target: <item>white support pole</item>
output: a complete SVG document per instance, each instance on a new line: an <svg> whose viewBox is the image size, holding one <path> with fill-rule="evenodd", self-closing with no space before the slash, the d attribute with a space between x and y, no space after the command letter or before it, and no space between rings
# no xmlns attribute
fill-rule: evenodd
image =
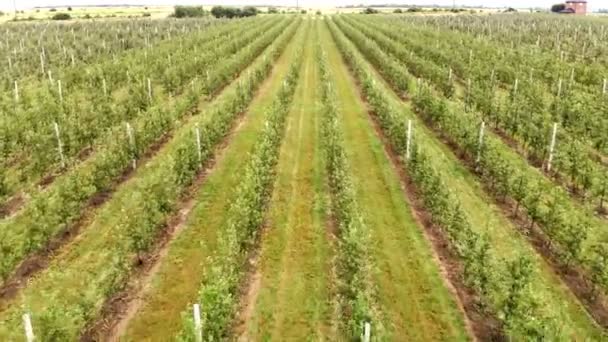
<svg viewBox="0 0 608 342"><path fill-rule="evenodd" d="M107 96L108 92L107 91L107 84L105 78L102 79L102 84L103 92L104 96Z"/></svg>
<svg viewBox="0 0 608 342"><path fill-rule="evenodd" d="M58 80L58 91L60 103L63 104L63 93L61 80Z"/></svg>
<svg viewBox="0 0 608 342"><path fill-rule="evenodd" d="M149 101L151 104L152 102L152 94L151 81L149 77L147 80L148 95Z"/></svg>
<svg viewBox="0 0 608 342"><path fill-rule="evenodd" d="M127 136L129 140L129 144L130 144L133 151L133 155L132 164L133 169L137 168L137 164L135 156L135 139L133 129L131 125L127 121L126 126L126 130Z"/></svg>
<svg viewBox="0 0 608 342"><path fill-rule="evenodd" d="M54 81L53 79L52 72L51 70L50 70L48 70L48 75L49 81L52 85Z"/></svg>
<svg viewBox="0 0 608 342"><path fill-rule="evenodd" d="M41 71L41 72L44 77L45 73L45 70L44 57L42 53L40 55Z"/></svg>
<svg viewBox="0 0 608 342"><path fill-rule="evenodd" d="M477 165L480 161L481 159L481 153L483 144L485 127L485 122L482 121L480 128L479 135L478 144L478 148L476 161Z"/></svg>
<svg viewBox="0 0 608 342"><path fill-rule="evenodd" d="M514 84L513 91L514 91L514 95L516 95L518 90L518 87L519 81L516 77Z"/></svg>
<svg viewBox="0 0 608 342"><path fill-rule="evenodd" d="M369 322L365 322L364 326L364 330L363 339L362 337L363 342L370 342L371 338L371 325Z"/></svg>
<svg viewBox="0 0 608 342"><path fill-rule="evenodd" d="M13 71L12 70L12 60L10 56L7 56L8 63L9 67L9 70Z"/></svg>
<svg viewBox="0 0 608 342"><path fill-rule="evenodd" d="M32 325L30 315L26 313L27 314L23 314L22 318L25 332L26 341L28 342L32 342L36 339L34 334Z"/></svg>
<svg viewBox="0 0 608 342"><path fill-rule="evenodd" d="M452 68L449 68L448 77L448 82L452 83L450 82L452 82L453 73Z"/></svg>
<svg viewBox="0 0 608 342"><path fill-rule="evenodd" d="M560 77L558 84L558 88L557 97L561 97L562 89L562 84L563 82L561 78Z"/></svg>
<svg viewBox="0 0 608 342"><path fill-rule="evenodd" d="M406 160L410 160L411 154L411 148L412 130L412 121L408 119L407 130L406 150Z"/></svg>
<svg viewBox="0 0 608 342"><path fill-rule="evenodd" d="M570 79L570 84L571 86L574 82L574 78L575 74L574 72L574 68L571 68Z"/></svg>
<svg viewBox="0 0 608 342"><path fill-rule="evenodd" d="M19 102L19 92L18 83L16 79L14 82L14 96L15 102Z"/></svg>
<svg viewBox="0 0 608 342"><path fill-rule="evenodd" d="M553 127L552 136L549 148L549 156L547 164L547 171L551 171L552 164L556 140L557 128L557 123L554 123Z"/></svg>
<svg viewBox="0 0 608 342"><path fill-rule="evenodd" d="M198 342L202 342L203 338L202 337L202 324L200 310L200 305L198 304L194 304L193 307L194 324L196 341Z"/></svg>
<svg viewBox="0 0 608 342"><path fill-rule="evenodd" d="M196 137L197 150L198 154L199 163L202 167L202 153L201 140L200 129L197 122L195 129Z"/></svg>
<svg viewBox="0 0 608 342"><path fill-rule="evenodd" d="M65 167L65 158L63 152L63 147L60 135L59 124L58 126L57 122L54 122L54 130L57 142L59 156L60 156L61 163L62 167Z"/></svg>
<svg viewBox="0 0 608 342"><path fill-rule="evenodd" d="M603 95L606 95L608 91L608 80L605 78L603 81L603 86L602 91Z"/></svg>

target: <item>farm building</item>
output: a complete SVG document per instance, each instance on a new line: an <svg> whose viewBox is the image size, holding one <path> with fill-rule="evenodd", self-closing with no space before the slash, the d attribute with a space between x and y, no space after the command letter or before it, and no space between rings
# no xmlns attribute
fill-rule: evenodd
<svg viewBox="0 0 608 342"><path fill-rule="evenodd" d="M585 0L569 0L565 2L566 6L564 12L579 14L585 15L587 12L587 1Z"/></svg>

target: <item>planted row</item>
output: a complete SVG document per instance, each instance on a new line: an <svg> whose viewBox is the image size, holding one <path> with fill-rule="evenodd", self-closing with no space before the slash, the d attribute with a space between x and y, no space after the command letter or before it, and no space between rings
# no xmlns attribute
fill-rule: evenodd
<svg viewBox="0 0 608 342"><path fill-rule="evenodd" d="M457 199L445 185L432 157L427 154L421 146L412 143L409 148L410 154L408 159L407 118L392 106L385 92L375 82L373 73L362 56L336 25L331 24L332 32L342 53L361 85L366 99L379 123L381 129L391 145L405 164L409 175L416 187L426 210L430 214L433 223L439 227L450 243L450 247L458 256L464 270L463 281L476 292L484 309L498 317L506 333L512 337L525 339L550 338L559 331L554 324L552 317L541 309L541 303L532 292L531 285L535 277L535 272L530 259L522 255L510 256L508 260L496 255L486 236L475 231Z"/></svg>
<svg viewBox="0 0 608 342"><path fill-rule="evenodd" d="M383 328L377 306L377 294L372 278L373 262L369 251L369 247L371 238L369 229L361 215L350 171L350 166L343 143L343 137L340 125L336 100L335 88L324 50L319 46L317 50L317 63L321 71L322 127L322 133L329 184L332 200L332 211L338 226L338 258L337 262L341 312L343 335L354 339L361 335L363 323L370 323L374 328L374 336L382 337Z"/></svg>
<svg viewBox="0 0 608 342"><path fill-rule="evenodd" d="M237 196L228 209L228 218L218 234L218 250L205 261L208 271L201 284L197 300L202 304L201 319L205 340L218 340L225 339L239 303L239 287L245 275L244 266L264 219L264 212L272 192L272 187L275 177L275 169L278 159L280 146L283 138L286 119L299 78L303 51L299 50L295 54L295 59L273 102L267 110L263 129L255 144L242 174L242 180L233 191ZM191 309L187 309L183 315L183 327L179 340L195 342L197 333L191 314Z"/></svg>
<svg viewBox="0 0 608 342"><path fill-rule="evenodd" d="M120 189L97 216L91 226L69 250L52 263L51 267L31 282L23 291L20 297L0 314L0 318L5 324L0 327L0 338L14 340L22 335L21 319L22 309L30 311L40 340L75 340L83 327L97 316L104 301L123 286L137 263L132 261L152 246L167 220L179 207L180 197L212 157L216 148L228 133L236 117L246 109L256 90L269 73L274 61L284 48L298 26L294 21L279 37L236 86L232 87L208 108L208 115L196 118L180 129L166 147L130 182ZM204 138L199 147L196 138L196 127Z"/></svg>
<svg viewBox="0 0 608 342"><path fill-rule="evenodd" d="M603 206L608 186L608 168L599 161L597 152L589 148L584 138L585 134L573 134L569 128L571 122L582 123L580 112L584 107L580 102L576 93L571 92L571 82L564 82L564 88L557 90L562 94L554 98L546 94L544 89L535 81L529 78L518 80L516 85L510 88L508 96L503 96L496 76L488 76L477 72L477 65L484 63L475 59L475 65L466 67L467 71L453 72L466 79L470 78L465 87L464 99L467 110L480 111L480 116L486 121L492 122L495 129L514 138L527 157L536 165L549 168L547 160L550 154L550 143L556 115L565 119L557 119L564 124L558 127L556 138L557 144L552 158L551 175L555 176L558 183L566 185L571 184L571 189L585 198L595 199L594 204L601 213L605 210ZM409 34L407 38L391 33L389 29L378 25L374 30L363 28L367 36L374 40L385 50L410 67L407 51L410 49L425 57L428 65L441 64L447 60L452 61L459 59L453 54L459 47L447 46L440 53L420 44L411 43L416 34ZM417 69L409 69L415 74L431 81L440 89L449 76L443 76L440 83L433 75ZM604 132L602 125L608 125L608 120L600 118L596 121L599 126L590 127L586 124L584 132ZM608 97L604 97L597 102L608 106ZM601 134L602 139L608 139L608 135ZM455 76L451 76L450 82L455 82ZM448 57L442 58L445 53L451 53ZM457 70L454 64L447 64ZM406 48L397 42L406 44Z"/></svg>
<svg viewBox="0 0 608 342"><path fill-rule="evenodd" d="M31 199L27 206L15 216L0 223L0 275L4 278L29 254L43 248L52 237L63 231L68 230L81 215L95 195L110 190L125 172L129 170L135 160L145 153L156 142L164 135L181 126L180 119L198 103L200 94L199 88L195 85L184 96L162 106L152 109L148 114L132 124L135 143L122 129L117 130L110 143L102 147L89 159L56 180L50 188ZM247 49L243 49L229 59L224 61L224 66L216 71L233 75L247 66L288 27L293 30L293 23L286 22L262 35ZM203 134L203 145L207 138Z"/></svg>

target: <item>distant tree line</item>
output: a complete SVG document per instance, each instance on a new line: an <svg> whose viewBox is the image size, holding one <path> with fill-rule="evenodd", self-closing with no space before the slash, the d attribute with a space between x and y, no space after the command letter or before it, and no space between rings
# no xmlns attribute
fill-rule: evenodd
<svg viewBox="0 0 608 342"><path fill-rule="evenodd" d="M220 6L214 6L211 10L212 15L217 18L233 18L248 17L257 15L258 11L256 7L251 6L247 6L243 8L228 7Z"/></svg>
<svg viewBox="0 0 608 342"><path fill-rule="evenodd" d="M172 16L176 18L184 18L197 17L201 17L205 15L205 12L202 6L175 6L173 15Z"/></svg>

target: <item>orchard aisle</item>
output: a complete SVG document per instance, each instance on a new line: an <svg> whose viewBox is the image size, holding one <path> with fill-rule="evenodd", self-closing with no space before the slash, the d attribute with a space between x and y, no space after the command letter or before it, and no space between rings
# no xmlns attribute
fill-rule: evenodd
<svg viewBox="0 0 608 342"><path fill-rule="evenodd" d="M327 28L324 24L321 39L325 44L331 70L334 76L344 134L344 144L351 162L353 178L363 216L371 232L373 243L371 253L377 266L374 278L377 284L381 312L385 313L384 324L387 332L392 338L413 341L448 340L469 340L462 313L442 280L439 269L432 252L432 247L422 234L423 228L417 224L405 199L398 176L373 128L365 106L356 87L356 83L349 73Z"/></svg>
<svg viewBox="0 0 608 342"><path fill-rule="evenodd" d="M304 51L302 78L294 96L293 108L288 118L285 139L281 150L274 190L267 214L267 223L261 236L259 257L253 263L248 286L244 291L240 316L234 331L235 337L241 340L309 340L332 339L332 283L331 274L332 244L328 231L327 202L328 193L326 187L320 134L319 73L315 63L316 21L313 17L308 20L307 35Z"/></svg>
<svg viewBox="0 0 608 342"><path fill-rule="evenodd" d="M124 332L114 332L128 340L138 341L152 338L171 339L182 327L182 318L180 314L189 307L196 298L205 272L205 259L212 255L216 248L217 230L226 223L229 214L228 207L235 197L234 190L240 179L241 171L247 162L247 157L260 133L264 122L265 112L272 102L288 71L295 53L303 38L303 27L299 27L299 31L289 44L284 52L274 65L271 75L261 87L237 132L232 138L230 144L219 159L215 168L208 178L197 198L197 203L184 231L169 247L167 255L148 285L141 294L142 300L139 308L127 322L122 322Z"/></svg>

